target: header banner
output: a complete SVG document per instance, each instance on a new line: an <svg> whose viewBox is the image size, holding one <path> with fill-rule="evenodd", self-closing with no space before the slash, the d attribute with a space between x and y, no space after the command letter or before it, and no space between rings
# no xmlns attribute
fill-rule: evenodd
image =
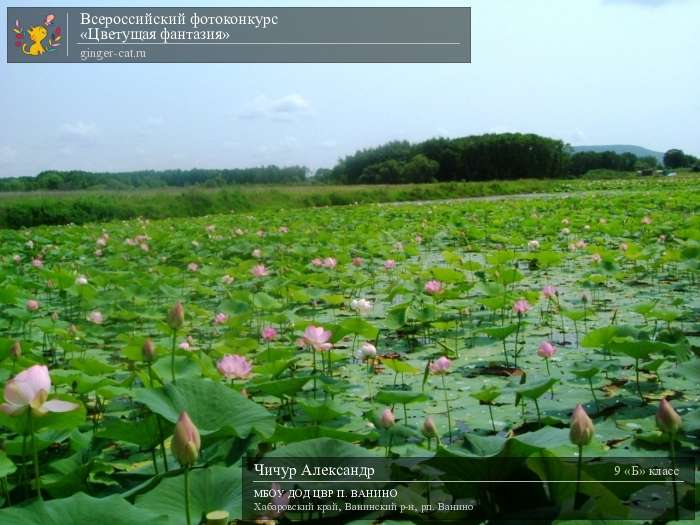
<svg viewBox="0 0 700 525"><path fill-rule="evenodd" d="M257 63L469 63L471 59L471 8L420 7L374 8L318 7L253 8L174 7L170 8L123 7L119 8L69 7L63 8L7 7L7 63L18 63Z"/></svg>

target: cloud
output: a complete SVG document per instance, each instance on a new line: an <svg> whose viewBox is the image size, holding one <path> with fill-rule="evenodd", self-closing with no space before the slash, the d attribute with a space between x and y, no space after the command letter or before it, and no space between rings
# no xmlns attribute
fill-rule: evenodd
<svg viewBox="0 0 700 525"><path fill-rule="evenodd" d="M336 140L332 139L327 139L321 142L321 148L326 149L330 150L335 149L338 147L338 143Z"/></svg>
<svg viewBox="0 0 700 525"><path fill-rule="evenodd" d="M98 133L98 127L93 123L88 123L80 121L69 123L65 123L59 127L60 136L67 139L74 139L89 140L95 138Z"/></svg>
<svg viewBox="0 0 700 525"><path fill-rule="evenodd" d="M255 97L251 103L238 114L238 118L251 119L265 119L285 121L295 120L302 117L306 117L313 114L312 108L310 102L305 98L298 94L290 94L276 98L271 98L266 95L262 95Z"/></svg>
<svg viewBox="0 0 700 525"><path fill-rule="evenodd" d="M674 3L681 3L687 0L603 0L603 4L611 5L615 5L626 4L635 5L645 7L657 7Z"/></svg>

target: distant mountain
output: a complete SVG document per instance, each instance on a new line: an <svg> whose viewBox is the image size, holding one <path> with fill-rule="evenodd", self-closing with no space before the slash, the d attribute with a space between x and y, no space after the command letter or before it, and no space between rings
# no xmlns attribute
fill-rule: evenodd
<svg viewBox="0 0 700 525"><path fill-rule="evenodd" d="M572 150L575 152L583 152L590 151L597 152L612 151L619 154L626 153L632 153L638 157L651 156L655 157L660 162L662 162L664 153L651 150L643 147L632 145L593 145L589 146L572 146Z"/></svg>

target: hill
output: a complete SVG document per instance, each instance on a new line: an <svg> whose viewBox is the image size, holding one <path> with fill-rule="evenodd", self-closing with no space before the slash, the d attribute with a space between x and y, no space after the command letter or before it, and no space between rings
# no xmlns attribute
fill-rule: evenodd
<svg viewBox="0 0 700 525"><path fill-rule="evenodd" d="M631 153L638 157L654 156L661 164L663 161L663 152L654 151L640 146L630 145L591 145L585 146L572 146L571 149L575 152L600 152L611 151L618 154Z"/></svg>

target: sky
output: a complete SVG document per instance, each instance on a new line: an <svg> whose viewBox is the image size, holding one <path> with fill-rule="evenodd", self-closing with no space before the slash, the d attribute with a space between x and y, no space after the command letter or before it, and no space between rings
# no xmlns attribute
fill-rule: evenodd
<svg viewBox="0 0 700 525"><path fill-rule="evenodd" d="M337 160L360 149L395 140L419 141L436 136L454 137L491 132L531 132L558 138L573 145L632 144L662 151L675 147L700 155L700 40L697 36L700 0L487 0L424 2L399 1L371 2L332 1L266 2L251 0L220 2L208 0L204 6L341 6L364 5L407 6L434 5L472 7L472 64L183 64L6 64L5 34L0 39L0 177L34 175L46 169L106 171L181 168L231 168L273 164L331 168ZM187 6L191 1L40 2L12 2L24 6ZM7 29L5 0L0 3L0 24Z"/></svg>

